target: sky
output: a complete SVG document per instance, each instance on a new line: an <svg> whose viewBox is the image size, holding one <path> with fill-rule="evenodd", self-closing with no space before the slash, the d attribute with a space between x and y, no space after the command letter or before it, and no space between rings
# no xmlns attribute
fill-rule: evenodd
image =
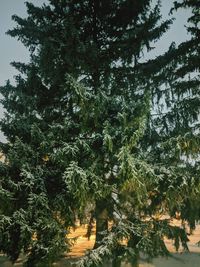
<svg viewBox="0 0 200 267"><path fill-rule="evenodd" d="M9 63L13 61L28 62L29 58L29 53L25 47L21 43L15 39L5 34L8 29L12 29L15 25L11 18L12 14L16 14L22 17L26 17L26 7L23 0L0 0L0 86L4 85L8 78L13 84L14 80L13 76L17 74L16 70ZM153 57L166 51L170 44L174 41L178 44L179 43L189 38L187 35L187 32L184 26L189 15L191 11L187 10L183 10L176 13L176 19L172 26L170 30L156 45L156 52L152 51L150 56ZM172 5L173 0L161 0L163 5L162 7L163 19L168 18L168 14L170 9ZM36 5L40 5L45 1L41 0L28 0ZM0 132L0 141L5 141L4 135ZM3 110L0 105L0 118L4 117L3 116Z"/></svg>

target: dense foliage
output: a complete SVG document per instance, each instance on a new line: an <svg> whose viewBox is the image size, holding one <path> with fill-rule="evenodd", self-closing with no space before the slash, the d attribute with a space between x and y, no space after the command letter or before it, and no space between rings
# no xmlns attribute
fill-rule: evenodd
<svg viewBox="0 0 200 267"><path fill-rule="evenodd" d="M170 198L174 201L170 206L169 214L173 215L178 211L182 220L186 220L190 225L192 230L195 226L195 222L199 220L200 213L199 206L199 143L200 143L199 118L200 105L199 92L200 79L199 66L200 55L199 50L199 26L200 20L199 14L198 1L180 1L174 3L174 7L171 12L181 8L190 8L191 15L188 20L187 28L188 34L188 40L176 47L173 43L166 55L160 57L161 61L165 61L166 65L154 80L156 85L153 94L154 107L150 124L148 136L150 136L149 145L151 148L151 158L155 161L160 162L166 169L165 171L168 177L167 182L170 177L175 177L173 184L178 190ZM165 198L161 193L158 198ZM166 182L165 186L168 187L171 185ZM175 199L179 200L176 205ZM169 172L174 176L169 176ZM161 187L165 185L162 182ZM145 140L147 141L148 137Z"/></svg>
<svg viewBox="0 0 200 267"><path fill-rule="evenodd" d="M30 50L30 64L12 63L21 73L16 79L16 86L7 83L1 90L3 97L2 103L6 111L5 117L1 122L1 128L8 140L7 144L1 144L1 149L5 156L5 162L1 163L0 212L0 248L14 263L22 251L27 255L26 266L48 266L65 251L71 247L66 235L69 227L75 225L77 218L89 220L86 208L90 207L91 216L95 218L97 227L95 248L77 264L87 267L100 264L104 258L115 257L114 267L120 264L121 258L125 257L136 264L139 252L152 256L169 254L163 240L165 236L174 240L177 250L181 242L187 250L187 236L184 229L172 226L169 219L179 212L188 221L195 224L188 212L188 201L192 206L192 201L197 198L199 183L197 173L198 165L194 159L194 155L199 155L195 148L187 150L189 138L198 140L198 132L193 131L200 112L191 108L198 105L198 92L199 80L195 78L189 80L185 79L189 72L200 69L182 66L193 55L199 57L199 48L190 49L187 41L176 49L173 45L167 53L153 60L146 60L145 55L151 50L153 45L168 29L172 21L161 22L160 5L147 0L140 1L132 0L100 0L64 1L49 0L49 4L38 7L26 2L28 17L23 19L15 15L13 19L18 25L8 32L11 36L16 37ZM108 229L108 221L112 221L112 227ZM123 239L127 239L127 244L123 245ZM184 158L190 154L190 161ZM189 101L185 98L189 91ZM197 95L197 102L192 100Z"/></svg>

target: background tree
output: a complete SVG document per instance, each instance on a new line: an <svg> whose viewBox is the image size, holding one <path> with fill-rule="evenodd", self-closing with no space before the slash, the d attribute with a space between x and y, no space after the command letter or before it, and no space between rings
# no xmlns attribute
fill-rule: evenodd
<svg viewBox="0 0 200 267"><path fill-rule="evenodd" d="M95 249L79 263L85 266L101 264L102 258L114 255L129 256L134 263L139 251L154 256L168 253L163 240L164 236L176 239L176 244L181 240L186 247L186 235L181 229L171 227L168 220L157 221L156 215L160 207L165 205L164 213L169 209L171 202L167 201L176 190L178 177L172 168L167 171L169 164L162 161L163 172L160 171L160 161L156 161L157 156L151 146L151 153L147 153L146 137L148 132L147 124L151 114L151 99L155 97L153 88L158 88L163 78L160 73L161 63L165 61L163 57L158 69L158 60L145 62L143 53L152 49L151 44L159 39L169 27L171 21L158 23L161 18L159 7L159 3L154 6L151 1L102 1L60 1L50 0L48 5L37 7L27 2L28 17L24 19L13 16L18 25L7 33L22 41L31 52L31 63L27 65L20 63L12 63L22 73L17 79L17 86L6 85L0 89L4 97L2 102L7 111L6 117L1 123L1 127L8 140L6 145L1 145L6 161L1 167L1 192L5 203L12 203L11 208L3 205L1 221L1 249L15 261L22 250L28 252L27 267L48 264L65 249L67 240L65 229L74 224L77 217L84 216L84 209L88 202L95 206L94 214L97 228ZM163 198L159 193L164 182L168 198ZM120 245L123 238L129 239L127 246ZM108 220L113 220L113 227L108 230ZM156 73L159 73L156 81Z"/></svg>

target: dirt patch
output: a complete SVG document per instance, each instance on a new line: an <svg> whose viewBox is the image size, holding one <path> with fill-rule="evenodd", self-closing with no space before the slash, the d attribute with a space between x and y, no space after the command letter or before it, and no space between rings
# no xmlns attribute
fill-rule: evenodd
<svg viewBox="0 0 200 267"><path fill-rule="evenodd" d="M182 248L180 248L179 253L176 252L172 241L166 239L165 241L168 248L172 254L172 256L167 258L161 257L155 258L157 259L152 259L152 262L140 261L140 267L200 267L200 248L197 243L200 241L200 224L192 234L188 236L189 240L188 244L190 252L184 252ZM87 226L85 225L77 227L76 231L71 231L68 237L76 240L73 247L71 252L65 255L66 256L72 258L72 259L84 255L86 251L92 249L95 241L95 237L93 233L89 241L87 237L86 238ZM13 266L2 254L0 257L0 267L13 267ZM71 266L67 263L66 259L62 259L59 263L54 264L55 267L66 267ZM22 267L22 262L20 258L14 266L17 267ZM172 223L175 225L179 225L181 221L175 220ZM124 264L123 267L132 267L128 264Z"/></svg>

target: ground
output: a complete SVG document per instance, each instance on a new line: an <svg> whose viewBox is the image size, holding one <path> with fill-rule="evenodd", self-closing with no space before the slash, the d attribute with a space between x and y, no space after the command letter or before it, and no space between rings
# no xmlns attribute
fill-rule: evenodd
<svg viewBox="0 0 200 267"><path fill-rule="evenodd" d="M200 241L200 224L193 233L189 237L190 241L189 242L189 248L190 252L184 252L181 248L178 254L175 250L171 241L167 240L165 241L169 250L172 252L172 256L168 258L161 257L154 259L149 263L143 260L140 261L140 267L200 267L200 248L197 243ZM94 235L91 236L90 241L85 236L87 229L87 225L79 227L78 226L76 230L71 232L68 238L72 238L76 237L77 239L71 252L68 256L73 259L82 255L88 250L92 248L95 240ZM10 262L6 260L5 256L0 256L0 267L10 267L12 266ZM66 259L64 258L58 263L54 265L57 267L66 267L71 266L66 263ZM21 267L21 259L13 266L17 267ZM174 219L173 224L177 225L180 224L180 221ZM131 266L125 263L123 267L129 267ZM104 267L110 267L109 265Z"/></svg>

